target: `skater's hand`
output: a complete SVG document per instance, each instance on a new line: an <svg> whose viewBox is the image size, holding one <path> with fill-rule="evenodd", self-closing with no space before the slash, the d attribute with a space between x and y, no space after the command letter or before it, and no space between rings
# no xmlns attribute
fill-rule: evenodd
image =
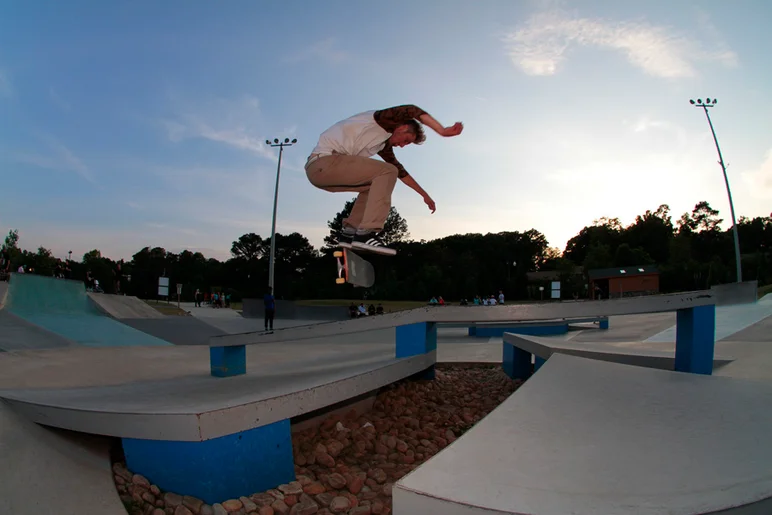
<svg viewBox="0 0 772 515"><path fill-rule="evenodd" d="M453 126L445 127L442 132L442 136L446 137L450 137L458 135L463 131L463 124L460 122L456 122Z"/></svg>
<svg viewBox="0 0 772 515"><path fill-rule="evenodd" d="M436 206L435 203L432 198L427 195L427 196L424 197L424 201L427 205L433 214L436 210Z"/></svg>

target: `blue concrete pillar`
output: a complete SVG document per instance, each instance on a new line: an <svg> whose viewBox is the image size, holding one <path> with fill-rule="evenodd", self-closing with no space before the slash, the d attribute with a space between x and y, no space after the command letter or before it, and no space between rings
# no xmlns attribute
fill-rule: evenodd
<svg viewBox="0 0 772 515"><path fill-rule="evenodd" d="M246 348L243 344L238 346L216 347L210 347L210 368L212 376L221 377L227 377L246 374Z"/></svg>
<svg viewBox="0 0 772 515"><path fill-rule="evenodd" d="M504 371L510 378L515 379L526 380L531 374L532 368L531 357L530 353L504 341L503 346L503 353L502 364Z"/></svg>
<svg viewBox="0 0 772 515"><path fill-rule="evenodd" d="M677 310L675 369L677 371L711 375L713 370L715 338L715 305L709 305Z"/></svg>
<svg viewBox="0 0 772 515"><path fill-rule="evenodd" d="M546 360L538 356L534 356L535 360L534 367L534 372L538 371L541 366L546 362Z"/></svg>
<svg viewBox="0 0 772 515"><path fill-rule="evenodd" d="M203 441L166 441L123 438L122 443L128 469L144 476L162 490L196 497L211 505L218 502L267 490L295 480L294 462L289 418L275 423L230 435Z"/></svg>
<svg viewBox="0 0 772 515"><path fill-rule="evenodd" d="M606 319L600 320L599 325L599 329L604 330L610 329L609 328L609 321L607 317Z"/></svg>
<svg viewBox="0 0 772 515"><path fill-rule="evenodd" d="M471 326L469 327L468 328L468 336L476 336L477 334L477 327L475 326Z"/></svg>
<svg viewBox="0 0 772 515"><path fill-rule="evenodd" d="M396 359L419 355L428 353L437 349L437 328L435 323L431 322L424 322L420 323L410 324L396 327ZM428 379L434 379L435 375L435 366L433 365L419 374L421 378Z"/></svg>

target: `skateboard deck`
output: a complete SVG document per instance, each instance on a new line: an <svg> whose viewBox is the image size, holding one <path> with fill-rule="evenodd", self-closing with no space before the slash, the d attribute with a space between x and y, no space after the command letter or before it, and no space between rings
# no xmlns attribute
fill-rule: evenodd
<svg viewBox="0 0 772 515"><path fill-rule="evenodd" d="M363 287L367 288L372 286L375 281L374 269L372 264L353 252L351 249L344 248L334 251L334 256L337 260L338 272L337 284L343 284L347 282L355 286Z"/></svg>

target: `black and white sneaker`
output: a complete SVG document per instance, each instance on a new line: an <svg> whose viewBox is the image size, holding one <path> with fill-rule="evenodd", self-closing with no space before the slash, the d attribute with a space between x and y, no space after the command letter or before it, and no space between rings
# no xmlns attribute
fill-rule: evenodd
<svg viewBox="0 0 772 515"><path fill-rule="evenodd" d="M356 234L353 239L352 248L385 255L395 255L397 251L386 246L379 236L373 233L368 233L366 234Z"/></svg>
<svg viewBox="0 0 772 515"><path fill-rule="evenodd" d="M345 232L339 232L337 240L337 246L343 248L351 248L354 238L354 234L350 234Z"/></svg>

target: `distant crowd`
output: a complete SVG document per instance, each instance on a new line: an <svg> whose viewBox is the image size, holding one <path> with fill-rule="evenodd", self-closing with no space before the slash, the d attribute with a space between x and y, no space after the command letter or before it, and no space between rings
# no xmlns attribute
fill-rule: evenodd
<svg viewBox="0 0 772 515"><path fill-rule="evenodd" d="M489 297L481 297L477 295L473 298L472 305L491 305L504 304L505 297L503 291L499 291L498 298L494 295L490 295ZM429 305L443 306L446 304L442 296L432 297L429 302ZM469 305L469 301L465 298L460 300L460 305Z"/></svg>

